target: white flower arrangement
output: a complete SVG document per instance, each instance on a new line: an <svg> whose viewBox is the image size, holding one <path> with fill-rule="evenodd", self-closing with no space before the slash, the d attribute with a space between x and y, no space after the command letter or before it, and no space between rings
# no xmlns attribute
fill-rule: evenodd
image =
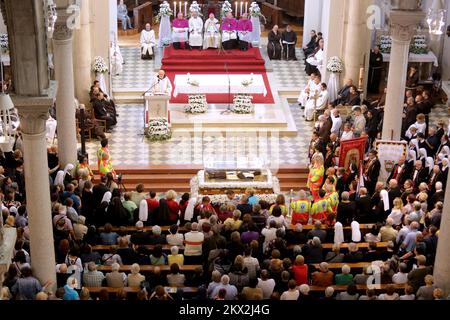
<svg viewBox="0 0 450 320"><path fill-rule="evenodd" d="M344 67L342 62L340 58L336 56L332 56L328 61L327 65L327 69L329 72L336 73L342 73Z"/></svg>
<svg viewBox="0 0 450 320"><path fill-rule="evenodd" d="M252 102L253 96L252 96L248 94L236 94L233 100L233 106L232 110L234 113L241 114L249 114L254 112L254 106Z"/></svg>
<svg viewBox="0 0 450 320"><path fill-rule="evenodd" d="M100 56L96 56L94 59L93 67L92 70L97 73L104 73L108 72L108 68L104 59Z"/></svg>
<svg viewBox="0 0 450 320"><path fill-rule="evenodd" d="M379 48L380 46L380 51L383 53L390 53L392 44L392 40L390 36L386 35L382 35L380 38L380 43Z"/></svg>
<svg viewBox="0 0 450 320"><path fill-rule="evenodd" d="M0 34L0 47L3 52L7 52L9 49L9 45L8 34Z"/></svg>
<svg viewBox="0 0 450 320"><path fill-rule="evenodd" d="M410 48L410 52L416 54L427 54L429 51L426 38L424 35L415 35L412 40L411 43Z"/></svg>
<svg viewBox="0 0 450 320"><path fill-rule="evenodd" d="M173 12L171 8L169 3L166 1L164 1L164 2L160 4L160 7L159 12L156 17L156 23L158 23L161 19L163 17L169 17L173 15Z"/></svg>
<svg viewBox="0 0 450 320"><path fill-rule="evenodd" d="M193 1L189 8L190 15L191 17L193 12L197 12L200 17L204 15L201 12L201 10L199 4L198 5L197 1Z"/></svg>
<svg viewBox="0 0 450 320"><path fill-rule="evenodd" d="M168 140L172 137L172 133L167 119L163 118L155 118L157 119L152 119L149 121L148 128L146 128L145 132L145 136L151 141L163 141Z"/></svg>
<svg viewBox="0 0 450 320"><path fill-rule="evenodd" d="M229 202L229 200L226 194L218 194L214 195L199 195L198 198L200 199L204 197L204 196L208 196L210 199L213 206L220 206L225 204ZM260 201L261 200L268 202L269 204L273 204L276 203L277 194L256 194L256 195ZM237 194L235 198L240 199L245 195L243 194Z"/></svg>
<svg viewBox="0 0 450 320"><path fill-rule="evenodd" d="M224 17L225 17L228 12L232 12L233 10L231 5L229 1L225 0L223 4L221 10L221 16Z"/></svg>
<svg viewBox="0 0 450 320"><path fill-rule="evenodd" d="M250 4L249 11L251 17L262 18L264 19L264 23L268 22L267 21L265 17L261 12L261 10L257 2L253 2Z"/></svg>
<svg viewBox="0 0 450 320"><path fill-rule="evenodd" d="M206 95L200 94L196 95L189 95L188 98L188 105L184 107L184 111L187 113L196 114L203 113L207 112L208 108L206 97Z"/></svg>

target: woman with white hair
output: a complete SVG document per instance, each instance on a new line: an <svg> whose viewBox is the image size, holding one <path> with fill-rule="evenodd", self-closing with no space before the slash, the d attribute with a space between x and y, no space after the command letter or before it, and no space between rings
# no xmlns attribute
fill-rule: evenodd
<svg viewBox="0 0 450 320"><path fill-rule="evenodd" d="M80 300L79 296L76 290L74 289L78 287L78 281L73 277L69 277L67 281L67 283L64 287L65 292L63 298L63 300Z"/></svg>
<svg viewBox="0 0 450 320"><path fill-rule="evenodd" d="M325 295L324 296L323 300L334 300L334 288L330 286L328 288L327 286L324 292Z"/></svg>
<svg viewBox="0 0 450 320"><path fill-rule="evenodd" d="M106 274L106 280L108 287L121 288L127 286L127 277L125 273L121 272L119 272L121 266L117 263L113 263L111 266L111 272Z"/></svg>
<svg viewBox="0 0 450 320"><path fill-rule="evenodd" d="M141 283L145 280L145 276L144 276L138 272L140 272L140 268L139 264L135 263L131 265L131 271L130 275L129 273L127 278L128 282L128 286L133 287L139 287Z"/></svg>
<svg viewBox="0 0 450 320"><path fill-rule="evenodd" d="M352 283L353 283L353 277L351 273L350 274L351 268L346 264L344 265L343 265L341 269L342 273L340 274L336 274L335 277L335 281L336 285L348 285Z"/></svg>
<svg viewBox="0 0 450 320"><path fill-rule="evenodd" d="M184 264L184 258L183 254L179 254L179 247L177 246L172 246L171 249L171 254L168 255L168 265L171 265L175 263L179 265L179 266L183 266Z"/></svg>
<svg viewBox="0 0 450 320"><path fill-rule="evenodd" d="M303 284L299 286L299 292L300 292L298 300L301 301L308 301L312 300L311 296L309 294L310 290L310 286L307 284Z"/></svg>

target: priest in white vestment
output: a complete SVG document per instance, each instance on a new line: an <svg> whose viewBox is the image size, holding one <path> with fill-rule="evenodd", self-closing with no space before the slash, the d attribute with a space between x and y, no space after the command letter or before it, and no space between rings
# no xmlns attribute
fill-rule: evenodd
<svg viewBox="0 0 450 320"><path fill-rule="evenodd" d="M110 42L110 53L111 59L112 71L113 75L118 75L122 73L124 60L120 50L120 48L116 41L115 40Z"/></svg>
<svg viewBox="0 0 450 320"><path fill-rule="evenodd" d="M192 16L189 20L189 44L191 48L197 48L201 49L203 45L203 21L199 16L199 12L195 10L191 12Z"/></svg>
<svg viewBox="0 0 450 320"><path fill-rule="evenodd" d="M322 38L319 42L319 46L316 50L313 55L309 56L306 60L306 65L305 70L308 75L309 75L314 72L316 72L320 73L320 69L322 68L324 56L324 41Z"/></svg>
<svg viewBox="0 0 450 320"><path fill-rule="evenodd" d="M299 105L303 107L305 106L308 99L309 98L310 88L314 87L315 85L314 81L316 77L316 74L314 73L313 72L310 76L310 78L307 83L307 84L303 90L300 93L298 100Z"/></svg>
<svg viewBox="0 0 450 320"><path fill-rule="evenodd" d="M154 30L151 29L151 24L147 23L144 30L142 30L140 39L141 51L141 58L145 60L148 59L152 59L154 52L153 48L154 48L156 44L156 40Z"/></svg>
<svg viewBox="0 0 450 320"><path fill-rule="evenodd" d="M220 30L220 26L219 22L215 17L214 13L210 13L209 15L209 19L206 20L204 26L204 36L203 49L212 48L219 48L220 40L221 42Z"/></svg>
<svg viewBox="0 0 450 320"><path fill-rule="evenodd" d="M171 96L173 87L170 80L166 75L164 70L159 70L158 74L157 75L152 81L150 92L153 95L166 95Z"/></svg>
<svg viewBox="0 0 450 320"><path fill-rule="evenodd" d="M327 107L328 101L328 95L327 86L324 82L320 85L320 89L314 89L316 90L310 92L310 97L306 104L305 108L304 115L307 121L312 121L314 116L314 112L317 110L323 110Z"/></svg>

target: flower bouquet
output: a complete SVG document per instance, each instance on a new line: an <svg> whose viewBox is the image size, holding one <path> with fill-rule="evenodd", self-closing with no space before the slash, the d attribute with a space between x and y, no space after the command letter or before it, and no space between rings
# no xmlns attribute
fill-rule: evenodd
<svg viewBox="0 0 450 320"><path fill-rule="evenodd" d="M172 137L172 133L167 119L163 118L158 118L154 119L150 119L148 127L145 131L145 136L151 141L163 141L168 140Z"/></svg>
<svg viewBox="0 0 450 320"><path fill-rule="evenodd" d="M380 43L379 48L380 46L380 50L382 53L386 53L389 54L391 50L392 42L392 40L390 36L386 35L382 35L380 38Z"/></svg>
<svg viewBox="0 0 450 320"><path fill-rule="evenodd" d="M156 24L157 22L158 24L162 17L168 16L169 17L173 15L173 12L171 8L170 9L170 4L166 1L164 1L164 2L160 4L160 7L159 12L156 17L155 20Z"/></svg>
<svg viewBox="0 0 450 320"><path fill-rule="evenodd" d="M193 15L192 14L193 12L197 12L200 17L204 15L201 12L201 10L199 4L198 5L197 1L193 1L189 8L189 17Z"/></svg>
<svg viewBox="0 0 450 320"><path fill-rule="evenodd" d="M200 94L196 95L189 95L188 98L188 105L184 107L184 111L187 113L196 114L203 113L207 112L208 108L207 102L206 99L206 95Z"/></svg>
<svg viewBox="0 0 450 320"><path fill-rule="evenodd" d="M229 1L225 0L223 4L221 10L221 17L226 17L226 14L229 12L233 12L232 7Z"/></svg>
<svg viewBox="0 0 450 320"><path fill-rule="evenodd" d="M411 43L410 48L410 52L414 54L427 54L429 51L426 39L427 38L423 35L415 35L412 40Z"/></svg>
<svg viewBox="0 0 450 320"><path fill-rule="evenodd" d="M327 69L329 72L336 73L342 73L344 67L342 62L339 57L335 56L332 56L328 61L327 65Z"/></svg>
<svg viewBox="0 0 450 320"><path fill-rule="evenodd" d="M0 47L2 52L8 52L9 48L8 34L0 34Z"/></svg>
<svg viewBox="0 0 450 320"><path fill-rule="evenodd" d="M256 3L255 1L250 4L249 11L251 17L262 18L263 18L264 22L265 25L267 21L265 17L261 12L261 10L257 2Z"/></svg>
<svg viewBox="0 0 450 320"><path fill-rule="evenodd" d="M101 56L96 56L94 59L93 68L92 68L94 72L99 73L104 73L108 72L108 68L105 61L104 60Z"/></svg>
<svg viewBox="0 0 450 320"><path fill-rule="evenodd" d="M254 112L254 106L252 102L252 96L248 94L236 94L233 100L233 106L232 110L234 113L241 114L249 114Z"/></svg>

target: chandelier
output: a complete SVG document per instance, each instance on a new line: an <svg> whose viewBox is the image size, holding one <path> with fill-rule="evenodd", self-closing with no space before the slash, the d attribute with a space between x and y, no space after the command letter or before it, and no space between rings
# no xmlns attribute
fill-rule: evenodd
<svg viewBox="0 0 450 320"><path fill-rule="evenodd" d="M429 33L432 35L436 35L441 36L444 32L445 20L446 10L444 9L436 9L430 8L428 11L426 19L429 29Z"/></svg>

